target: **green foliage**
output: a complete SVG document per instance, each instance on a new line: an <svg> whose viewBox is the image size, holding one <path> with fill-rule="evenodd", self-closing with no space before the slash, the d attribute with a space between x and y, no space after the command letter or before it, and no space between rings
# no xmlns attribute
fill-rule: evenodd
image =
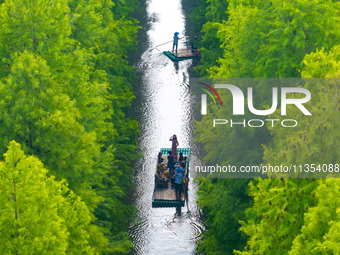
<svg viewBox="0 0 340 255"><path fill-rule="evenodd" d="M281 180L269 180L259 181L256 186L251 184L251 194L254 198L254 205L251 209L257 217L247 219L247 223L243 223L242 229L249 237L247 245L243 252L237 254L252 254L256 252L263 253L288 254L332 254L340 242L337 240L339 219L335 216L338 209L338 198L331 198L332 194L337 194L340 183L336 180L321 180L317 182L310 180L281 179ZM338 116L339 108L339 101L338 96L339 86L336 79L306 81L305 87L309 89L314 97L308 107L313 117L309 118L300 118L298 127L288 131L283 128L270 128L273 136L272 141L265 147L264 156L265 162L276 165L304 164L308 162L319 164L337 163L339 159L339 137L337 129L339 122ZM326 54L323 50L307 55L303 62L305 66L302 76L307 77L333 77L339 75L339 45ZM289 113L296 118L300 115L299 110L291 108ZM322 214L320 208L324 208Z"/></svg>
<svg viewBox="0 0 340 255"><path fill-rule="evenodd" d="M127 223L134 210L125 203L125 195L131 185L132 163L138 156L137 149L138 123L127 116L134 96L131 91L131 83L135 77L133 69L127 61L127 52L136 46L137 21L130 17L138 5L138 1L63 0L51 1L31 0L33 1L6 0L0 7L0 124L0 152L4 153L9 140L15 140L21 144L26 153L37 155L58 180L66 179L71 190L84 201L91 214L91 222L96 221L87 228L91 238L88 242L101 247L101 236L96 225L103 226L102 230L109 240L107 252L126 253L131 244L126 233ZM76 220L72 229L78 229Z"/></svg>
<svg viewBox="0 0 340 255"><path fill-rule="evenodd" d="M114 15L115 20L118 20L124 18L128 18L133 14L135 10L139 8L139 1L137 0L113 0L113 7L112 11Z"/></svg>
<svg viewBox="0 0 340 255"><path fill-rule="evenodd" d="M75 105L68 96L63 93L60 85L56 82L51 74L49 69L44 60L25 52L21 55L15 58L7 81L1 84L1 113L0 122L2 123L1 134L2 147L6 146L10 140L15 140L19 141L27 148L27 152L36 154L47 165L53 169L53 173L60 178L66 178L74 190L80 194L86 192L83 197L91 207L92 207L101 200L91 191L91 187L86 183L85 179L91 183L95 181L92 167L95 163L93 159L99 156L100 148L95 142L96 137L94 133L87 133L84 126L79 123L80 114Z"/></svg>
<svg viewBox="0 0 340 255"><path fill-rule="evenodd" d="M212 22L208 22L204 24L202 31L202 37L200 43L199 51L201 55L200 61L201 63L199 66L195 67L195 70L198 71L201 76L208 76L208 71L211 66L217 65L219 58L223 56L223 50L220 46L222 42L217 36L219 28L219 23Z"/></svg>
<svg viewBox="0 0 340 255"><path fill-rule="evenodd" d="M291 250L288 254L336 254L339 252L340 242L340 233L339 229L340 225L339 211L340 205L340 183L338 179L328 179L319 181L319 184L315 192L317 204L317 206L310 208L308 212L304 215L305 223L301 228L301 232L295 239Z"/></svg>
<svg viewBox="0 0 340 255"><path fill-rule="evenodd" d="M206 76L208 72L207 71L210 67L216 65L219 58L223 56L223 50L220 46L223 42L217 37L217 32L219 28L219 23L228 18L228 13L227 13L229 2L226 0L184 0L183 4L189 18L189 21L187 25L187 30L190 37L198 36L197 37L199 41L198 45L201 56L200 65L195 67L195 70L198 71L201 76Z"/></svg>
<svg viewBox="0 0 340 255"><path fill-rule="evenodd" d="M106 153L101 161L102 167L106 170L106 174L102 177L102 185L97 186L98 192L104 197L104 201L97 206L96 213L99 224L109 229L111 234L109 238L114 244L111 251L117 250L121 252L126 249L128 242L126 234L119 232L126 228L128 220L133 212L132 208L125 203L125 194L131 187L130 181L133 170L131 163L139 156L136 152L137 148L138 123L126 116L134 96L131 91L131 83L134 78L133 70L127 60L127 51L133 49L136 43L135 39L138 27L136 20L124 17L129 16L136 6L136 0L128 4L122 1L71 1L73 33L72 37L83 45L90 56L87 60L90 66L99 71L89 77L91 81L98 83L105 82L108 93L105 97L107 101L110 115L107 119L111 122L105 123L107 127L103 130L104 125L99 123L94 126L102 128L104 136L101 140L103 144L102 149L106 149ZM98 105L96 108L94 113L98 115ZM114 122L114 130L110 124ZM122 246L116 246L120 242Z"/></svg>
<svg viewBox="0 0 340 255"><path fill-rule="evenodd" d="M206 22L202 27L201 65L197 68L201 75L217 78L234 77L246 78L291 77L318 78L339 78L339 19L338 12L340 2L327 0L317 1L261 1L231 1L224 5L222 1L208 1L200 5L200 10L204 8ZM332 205L324 204L324 209L329 206L333 214L327 215L323 222L309 222L317 217L311 213L322 209L315 209L323 198L316 196L316 190L321 189L325 190L323 183L328 181L281 179L269 180L253 180L247 189L248 180L206 180L200 179L198 203L202 206L208 228L199 247L209 254L232 254L233 250L239 254L301 254L310 252L307 247L311 247L314 253L335 253L338 242L338 220L335 214L337 207L337 201ZM312 99L306 106L312 112L312 117L302 115L299 109L289 108L287 118L299 119L299 125L293 129L270 127L260 129L215 127L212 126L212 120L222 116L226 119L236 119L224 108L209 103L209 113L195 124L196 130L196 141L204 145L205 156L203 164L208 165L220 164L247 165L255 165L264 162L273 165L281 165L313 163L337 163L339 158L338 139L339 87L336 79L327 79L315 81L307 80L301 85L311 91ZM269 105L270 87L259 83L256 87L257 107L263 109ZM231 97L221 92L223 105L232 105ZM236 190L232 183L238 183L239 187L238 194L244 194L244 198L238 198L233 195ZM329 183L326 190L338 189L337 181ZM233 211L229 208L234 204L242 204ZM318 232L315 228L320 225L324 226ZM244 119L252 117L246 112ZM274 114L269 118L278 118L278 114ZM246 86L240 86L244 92ZM247 238L239 230L247 234ZM239 220L243 226L238 225Z"/></svg>
<svg viewBox="0 0 340 255"><path fill-rule="evenodd" d="M339 9L339 2L333 2L328 0L318 1L307 1L303 0L295 1L250 1L231 2L229 10L229 19L221 24L218 32L218 36L222 42L221 46L224 49L223 58L219 60L220 66L211 68L211 72L215 75L226 77L299 77L299 71L302 66L302 61L305 55L318 49L324 47L328 50L338 43L339 33L339 29L335 24L339 23L339 17L336 10Z"/></svg>
<svg viewBox="0 0 340 255"><path fill-rule="evenodd" d="M70 42L67 37L71 34L71 27L68 19L69 9L67 4L67 0L49 1L39 0L29 1L7 0L1 5L0 14L0 63L1 71L0 76L7 75L15 53L21 53L27 50L44 56L48 60L55 57L59 50L63 48L67 49L67 44Z"/></svg>
<svg viewBox="0 0 340 255"><path fill-rule="evenodd" d="M227 13L229 2L226 0L207 0L207 2L205 18L207 21L202 27L201 31L202 35L200 42L200 49L199 49L201 56L201 65L195 68L200 74L205 76L208 74L207 71L211 66L217 65L219 58L223 56L223 50L221 46L224 43L218 36L219 27L220 23L228 19L228 13Z"/></svg>
<svg viewBox="0 0 340 255"><path fill-rule="evenodd" d="M100 231L98 227L90 224L92 220L91 214L85 204L73 192L68 189L64 181L58 182L53 176L47 177L47 171L39 160L33 156L26 157L21 149L19 144L12 140L5 155L5 161L0 163L0 181L1 185L0 200L0 224L1 228L0 235L0 252L3 254L77 254L81 253L92 254L97 254L104 249L107 243L106 239Z"/></svg>
<svg viewBox="0 0 340 255"><path fill-rule="evenodd" d="M252 215L256 215L256 217L248 217L248 223L242 222L241 230L245 232L250 237L243 252L237 252L237 254L253 254L257 252L261 254L286 254L290 248L294 239L299 232L304 220L303 214L311 206L315 204L313 192L317 184L316 181L285 179L274 179L258 180L255 185L250 183L250 193L254 198L254 202L253 206L250 210Z"/></svg>
<svg viewBox="0 0 340 255"><path fill-rule="evenodd" d="M212 22L222 22L223 20L227 20L228 18L227 10L229 5L229 1L227 0L207 0L208 5L207 6L206 11L207 9L206 15L206 19Z"/></svg>
<svg viewBox="0 0 340 255"><path fill-rule="evenodd" d="M199 187L199 195L198 202L203 209L209 229L204 236L204 240L200 248L209 254L232 254L234 249L239 249L246 244L246 237L238 230L241 226L239 221L246 219L246 209L251 205L252 201L247 192L248 188L249 179L228 179L208 180L201 179ZM268 140L269 135L266 129L257 129L246 127L237 127L231 128L226 125L222 125L213 127L213 119L218 119L222 116L229 120L234 119L230 111L230 108L218 106L211 103L208 108L209 112L203 117L202 121L195 123L196 141L204 145L204 165L233 165L239 167L242 165L256 165L262 162L263 149L260 145ZM232 100L231 95L222 91L219 93L222 99L223 105L232 105ZM244 118L247 119L251 115L247 114Z"/></svg>
<svg viewBox="0 0 340 255"><path fill-rule="evenodd" d="M182 1L183 9L188 17L188 19L186 25L187 26L186 33L188 33L190 37L197 36L199 35L201 30L202 30L203 24L207 22L206 15L206 9L208 5L207 1L205 0L184 0Z"/></svg>
<svg viewBox="0 0 340 255"><path fill-rule="evenodd" d="M332 48L329 52L325 52L323 48L319 51L318 50L314 53L312 53L306 56L303 61L304 65L302 72L302 77L307 78L339 78L340 74L339 75L340 65L340 44Z"/></svg>
<svg viewBox="0 0 340 255"><path fill-rule="evenodd" d="M204 242L199 243L198 248L199 251L203 251L208 254L232 254L234 249L241 248L245 245L246 239L245 235L238 230L240 227L239 221L245 218L245 209L248 208L250 201L248 194L246 193L248 181L247 179L202 179L200 181L198 194L199 198L198 202L205 214L205 222L209 227L209 231L206 232L204 236Z"/></svg>

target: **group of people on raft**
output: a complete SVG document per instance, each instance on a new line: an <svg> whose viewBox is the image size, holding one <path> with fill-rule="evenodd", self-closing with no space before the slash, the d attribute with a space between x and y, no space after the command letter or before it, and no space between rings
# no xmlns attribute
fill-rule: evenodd
<svg viewBox="0 0 340 255"><path fill-rule="evenodd" d="M160 152L158 155L158 161L156 177L156 183L160 186L168 186L169 180L172 187L175 186L176 196L177 199L181 199L182 190L187 190L188 180L185 176L185 172L187 164L187 158L185 155L183 158L183 154L181 151L178 158L177 151L177 147L179 144L176 135L173 135L170 139L172 142L172 150L168 152L167 160L167 164L164 163L163 154Z"/></svg>

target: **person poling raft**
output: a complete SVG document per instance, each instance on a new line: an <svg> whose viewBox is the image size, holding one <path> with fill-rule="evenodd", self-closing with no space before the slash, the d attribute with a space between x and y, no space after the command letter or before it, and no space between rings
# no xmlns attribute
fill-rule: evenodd
<svg viewBox="0 0 340 255"><path fill-rule="evenodd" d="M183 39L178 36L179 34L179 32L175 32L174 34L173 41L173 45L172 52L174 52L174 48L176 48L176 54L177 56L178 44L178 40Z"/></svg>
<svg viewBox="0 0 340 255"><path fill-rule="evenodd" d="M173 61L182 61L182 60L198 58L199 57L198 50L197 41L198 43L197 36L194 37L191 43L191 48L181 49L178 50L178 40L183 39L178 36L179 34L180 33L176 32L174 34L173 40L173 44L172 51L163 51L164 54Z"/></svg>
<svg viewBox="0 0 340 255"><path fill-rule="evenodd" d="M172 148L161 148L160 152L159 152L156 166L155 179L155 186L152 201L152 207L177 207L184 206L185 202L185 198L188 190L189 174L190 148L177 148L178 144L176 134L170 138L172 142Z"/></svg>

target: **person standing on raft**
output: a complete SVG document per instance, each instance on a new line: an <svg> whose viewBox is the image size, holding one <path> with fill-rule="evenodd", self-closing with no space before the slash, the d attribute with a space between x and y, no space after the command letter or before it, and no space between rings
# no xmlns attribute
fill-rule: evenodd
<svg viewBox="0 0 340 255"><path fill-rule="evenodd" d="M172 52L174 52L175 45L176 47L176 53L177 55L178 44L178 40L183 38L179 38L178 34L179 36L179 33L177 32L174 33L173 41L173 45Z"/></svg>
<svg viewBox="0 0 340 255"><path fill-rule="evenodd" d="M170 137L169 141L172 141L172 154L175 162L176 160L177 162L177 147L179 144L177 138L177 137L175 134L171 137Z"/></svg>
<svg viewBox="0 0 340 255"><path fill-rule="evenodd" d="M175 175L175 185L176 199L179 200L181 199L182 186L182 182L184 178L184 177L181 170L184 170L180 168L177 168Z"/></svg>

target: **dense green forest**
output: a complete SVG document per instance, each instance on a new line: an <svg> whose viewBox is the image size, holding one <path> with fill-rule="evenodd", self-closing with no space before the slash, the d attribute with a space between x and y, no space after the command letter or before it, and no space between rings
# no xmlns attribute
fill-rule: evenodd
<svg viewBox="0 0 340 255"><path fill-rule="evenodd" d="M195 7L188 11L192 35L198 35L200 42L201 63L196 69L201 77L222 78L340 78L340 2L328 0L267 1L263 0L183 0L185 4L191 4ZM204 213L204 219L208 227L197 249L209 254L340 254L340 201L339 197L340 183L339 179L282 179L199 179L199 195L198 202ZM196 141L204 145L204 165L242 165L253 165L264 163L279 165L313 163L318 164L339 163L340 153L339 143L340 107L338 79L314 81L303 84L313 95L308 105L312 117L303 119L300 110L291 108L289 113L291 117L299 118L299 125L292 129L266 127L260 128L212 128L212 120L224 116L227 120L233 117L225 107L220 107L212 103L208 107L208 114L195 124L196 130ZM257 109L267 108L271 101L271 88L259 83L256 88L259 97ZM231 96L220 92L224 105L232 105ZM250 117L246 112L245 118Z"/></svg>
<svg viewBox="0 0 340 255"><path fill-rule="evenodd" d="M139 6L138 0L125 1L115 0L5 0L0 2L0 157L0 254L101 254L126 253L132 245L125 231L134 209L125 203L127 191L131 188L132 163L138 156L137 149L138 123L127 116L133 97L131 83L134 78L134 71L127 61L128 51L135 48L138 22L130 17Z"/></svg>

